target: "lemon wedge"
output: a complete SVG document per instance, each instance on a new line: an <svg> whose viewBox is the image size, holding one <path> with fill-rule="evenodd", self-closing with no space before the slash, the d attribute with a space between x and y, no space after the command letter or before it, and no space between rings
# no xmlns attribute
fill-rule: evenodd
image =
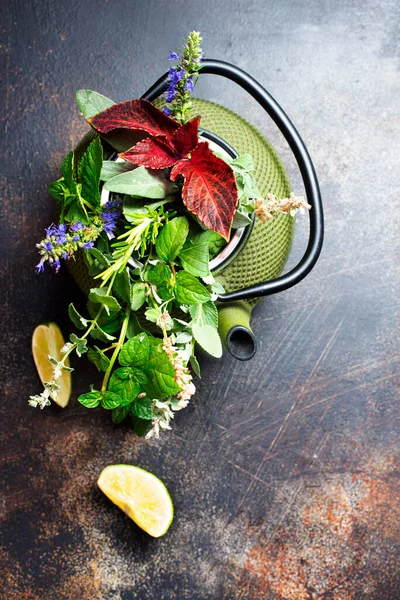
<svg viewBox="0 0 400 600"><path fill-rule="evenodd" d="M166 533L172 523L174 512L172 500L164 484L154 475L138 467L124 464L107 466L101 473L98 479L98 485L104 494L115 504L120 508L143 530L153 537L160 537Z"/></svg>
<svg viewBox="0 0 400 600"><path fill-rule="evenodd" d="M36 327L33 333L32 340L32 352L34 361L42 384L48 382L52 379L54 366L48 359L49 355L60 361L63 357L61 350L65 343L60 329L56 323L49 323L47 324L42 324ZM68 404L71 394L71 373L63 369L61 377L56 381L60 388L56 397L50 396L60 407L64 407ZM66 366L69 366L68 357L65 362Z"/></svg>

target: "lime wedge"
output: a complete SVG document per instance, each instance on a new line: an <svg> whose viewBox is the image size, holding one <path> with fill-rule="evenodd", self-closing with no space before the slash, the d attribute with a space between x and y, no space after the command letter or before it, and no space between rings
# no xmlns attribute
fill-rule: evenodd
<svg viewBox="0 0 400 600"><path fill-rule="evenodd" d="M120 508L141 528L153 537L160 537L166 533L172 523L174 511L171 498L164 484L154 475L136 466L121 464L107 466L101 473L97 482L100 488L109 499Z"/></svg>
<svg viewBox="0 0 400 600"><path fill-rule="evenodd" d="M65 343L60 329L56 323L49 323L47 324L42 324L36 327L33 333L32 340L32 352L34 361L42 384L48 382L52 379L54 366L48 359L49 355L60 361L62 358L61 349ZM61 377L56 381L60 388L56 397L50 396L60 407L64 407L68 404L71 393L71 373L63 370ZM66 358L65 364L69 367L69 362Z"/></svg>

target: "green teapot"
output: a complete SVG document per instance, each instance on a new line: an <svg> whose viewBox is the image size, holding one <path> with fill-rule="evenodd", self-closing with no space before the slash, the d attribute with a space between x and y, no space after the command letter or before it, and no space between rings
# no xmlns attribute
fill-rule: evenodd
<svg viewBox="0 0 400 600"><path fill-rule="evenodd" d="M309 213L310 223L309 241L303 258L289 273L281 274L290 253L294 231L294 219L285 214L277 215L271 221L263 223L258 219L248 226L236 230L227 246L210 262L210 269L215 279L222 284L226 292L218 297L219 332L224 343L231 355L242 361L251 359L256 351L256 340L250 326L251 312L261 297L288 289L303 279L311 270L319 257L323 240L323 211L319 187L314 167L309 154L298 132L286 114L274 99L255 79L239 68L223 61L204 59L201 74L213 74L222 76L238 84L260 104L274 121L286 139L296 158L303 180L308 203L312 206ZM240 154L247 153L253 155L255 179L262 195L273 193L277 197L287 197L291 191L288 177L273 147L250 123L228 109L209 101L192 98L193 115L201 115L201 136L234 158ZM160 108L164 104L163 95L169 84L167 72L142 97ZM82 258L69 266L73 276L85 292L90 288L90 278ZM94 133L89 133L79 145L77 151L82 151L92 139Z"/></svg>

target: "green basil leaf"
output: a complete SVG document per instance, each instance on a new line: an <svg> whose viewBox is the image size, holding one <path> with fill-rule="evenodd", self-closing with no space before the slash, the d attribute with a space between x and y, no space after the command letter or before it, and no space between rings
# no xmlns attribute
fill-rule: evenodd
<svg viewBox="0 0 400 600"><path fill-rule="evenodd" d="M170 182L158 173L156 173L141 166L133 170L115 176L110 179L104 184L103 188L112 192L145 198L157 199L161 199L165 198L171 186ZM125 209L124 214L126 215Z"/></svg>
<svg viewBox="0 0 400 600"><path fill-rule="evenodd" d="M108 387L109 391L117 394L122 399L121 405L130 404L137 396L140 391L140 384L136 378L132 369L126 368L118 368L112 375Z"/></svg>
<svg viewBox="0 0 400 600"><path fill-rule="evenodd" d="M85 318L81 316L75 308L73 304L71 303L68 308L68 313L71 320L77 329L85 330L87 328L88 322Z"/></svg>
<svg viewBox="0 0 400 600"><path fill-rule="evenodd" d="M182 305L192 305L206 302L210 300L211 296L207 288L203 285L191 274L185 271L178 271L176 278L176 283L174 291L177 302Z"/></svg>
<svg viewBox="0 0 400 600"><path fill-rule="evenodd" d="M215 304L211 301L198 305L193 305L189 307L189 312L193 320L199 325L208 325L214 328L218 328L218 312Z"/></svg>
<svg viewBox="0 0 400 600"><path fill-rule="evenodd" d="M118 302L114 297L107 294L107 290L103 288L91 288L90 292L88 297L90 301L101 304L108 308L112 310L120 310L120 306Z"/></svg>
<svg viewBox="0 0 400 600"><path fill-rule="evenodd" d="M162 343L155 340L151 343L148 363L142 367L147 376L147 382L143 386L144 390L150 398L156 398L161 399L178 393L181 390L175 380L175 370L168 356L164 351L162 347Z"/></svg>
<svg viewBox="0 0 400 600"><path fill-rule="evenodd" d="M102 393L99 391L93 391L83 394L81 394L78 398L78 400L81 404L87 408L96 408L100 404L102 397Z"/></svg>
<svg viewBox="0 0 400 600"><path fill-rule="evenodd" d="M132 415L146 420L152 420L152 408L153 400L147 397L142 398L138 398L132 403L131 409Z"/></svg>
<svg viewBox="0 0 400 600"><path fill-rule="evenodd" d="M123 346L118 356L119 363L123 366L133 366L139 368L145 367L148 363L150 348L149 338L146 333L143 332L128 340Z"/></svg>
<svg viewBox="0 0 400 600"><path fill-rule="evenodd" d="M158 257L167 262L172 262L182 249L187 237L189 230L189 224L186 217L176 217L167 223L162 229L157 238L156 245L156 250Z"/></svg>
<svg viewBox="0 0 400 600"><path fill-rule="evenodd" d="M129 413L130 409L130 405L126 405L121 405L114 409L113 409L111 414L112 420L115 424L119 424L126 418Z"/></svg>
<svg viewBox="0 0 400 600"><path fill-rule="evenodd" d="M222 346L220 337L217 330L209 325L202 325L194 324L192 328L193 335L197 343L208 353L216 358L220 358L222 355Z"/></svg>
<svg viewBox="0 0 400 600"><path fill-rule="evenodd" d="M195 238L191 244L184 247L178 255L182 265L183 269L196 276L205 277L209 274L209 258L208 237L201 234Z"/></svg>
<svg viewBox="0 0 400 600"><path fill-rule="evenodd" d="M78 90L76 94L76 100L79 107L85 118L88 119L109 108L115 104L112 100L94 91L90 90Z"/></svg>
<svg viewBox="0 0 400 600"><path fill-rule="evenodd" d="M102 407L107 410L112 410L121 405L122 404L122 400L119 395L109 391L107 391L102 393L101 404Z"/></svg>
<svg viewBox="0 0 400 600"><path fill-rule="evenodd" d="M96 366L99 371L105 372L110 365L110 361L108 357L104 353L101 349L94 345L94 349L90 349L87 354L88 359Z"/></svg>
<svg viewBox="0 0 400 600"><path fill-rule="evenodd" d="M132 170L137 167L131 163L127 161L120 162L109 160L105 160L107 161L103 161L101 170L100 175L100 179L106 182L113 177Z"/></svg>

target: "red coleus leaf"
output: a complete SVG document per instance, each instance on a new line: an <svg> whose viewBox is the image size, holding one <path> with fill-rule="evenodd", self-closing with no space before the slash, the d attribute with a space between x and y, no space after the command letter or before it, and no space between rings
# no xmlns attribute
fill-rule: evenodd
<svg viewBox="0 0 400 600"><path fill-rule="evenodd" d="M178 160L184 157L198 145L198 132L200 116L198 116L178 128L168 140L164 138L147 138L120 155L123 159L138 165L156 169L160 169L173 166Z"/></svg>
<svg viewBox="0 0 400 600"><path fill-rule="evenodd" d="M155 137L162 136L169 140L175 131L179 128L179 124L174 120L170 118L148 101L140 99L123 102L112 106L91 118L87 121L100 133L105 134L115 129L126 129L142 131Z"/></svg>
<svg viewBox="0 0 400 600"><path fill-rule="evenodd" d="M215 231L229 241L230 232L233 218L238 202L238 192L233 171L228 164L213 154L206 142L201 142L192 152L190 158L181 159L174 166L170 175L171 180L175 181L181 174L184 178L184 186L182 191L183 201L187 208L209 229Z"/></svg>

